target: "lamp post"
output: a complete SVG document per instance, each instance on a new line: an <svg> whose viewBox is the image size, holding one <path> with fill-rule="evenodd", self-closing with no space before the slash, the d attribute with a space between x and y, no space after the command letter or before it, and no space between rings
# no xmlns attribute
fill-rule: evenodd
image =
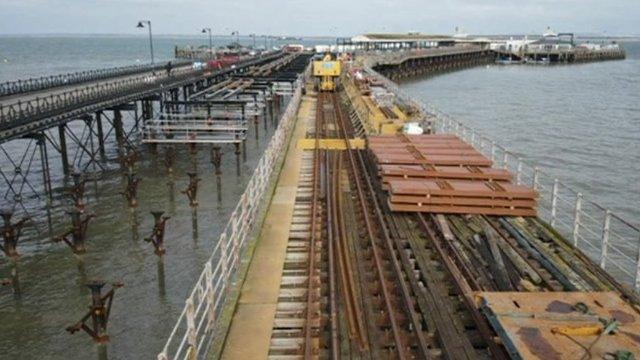
<svg viewBox="0 0 640 360"><path fill-rule="evenodd" d="M149 31L150 53L151 55L151 64L154 65L154 54L153 47L152 32L151 21L147 20L140 20L137 25L137 28L145 28L144 23L146 23Z"/></svg>
<svg viewBox="0 0 640 360"><path fill-rule="evenodd" d="M212 38L212 32L211 28L203 28L201 32L204 33L208 33L209 37L209 44L210 58L213 58Z"/></svg>
<svg viewBox="0 0 640 360"><path fill-rule="evenodd" d="M251 34L250 36L252 37L253 41L253 48L255 51L256 43L256 34Z"/></svg>

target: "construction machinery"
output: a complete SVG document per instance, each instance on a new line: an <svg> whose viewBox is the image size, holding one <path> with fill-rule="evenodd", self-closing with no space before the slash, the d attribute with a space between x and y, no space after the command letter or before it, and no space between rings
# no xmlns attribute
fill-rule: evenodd
<svg viewBox="0 0 640 360"><path fill-rule="evenodd" d="M341 62L337 60L334 54L327 52L321 60L313 61L313 74L315 78L315 90L320 91L332 92L336 90L337 79L340 75L341 71Z"/></svg>

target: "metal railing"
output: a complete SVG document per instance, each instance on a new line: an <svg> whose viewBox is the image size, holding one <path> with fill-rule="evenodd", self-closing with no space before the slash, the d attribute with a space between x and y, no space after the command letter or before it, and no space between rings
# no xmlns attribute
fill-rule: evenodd
<svg viewBox="0 0 640 360"><path fill-rule="evenodd" d="M220 324L218 320L225 306L227 295L230 291L251 231L255 228L258 211L266 193L275 164L286 145L286 140L294 122L301 99L303 81L299 78L294 92L278 125L246 188L213 250L212 254L205 264L204 268L188 298L182 311L163 349L157 356L157 360L180 359L193 359L201 357L208 349L212 335Z"/></svg>
<svg viewBox="0 0 640 360"><path fill-rule="evenodd" d="M567 185L548 173L542 171L539 167L513 152L501 146L481 133L429 105L415 99L402 90L393 82L368 67L366 70L382 82L401 99L426 114L434 132L445 132L455 134L469 143L493 161L495 166L509 170L515 175L517 183L531 186L539 192L538 209L538 216L550 225L574 247L582 252L621 283L631 286L635 291L640 292L640 228L604 207L588 199L580 192Z"/></svg>
<svg viewBox="0 0 640 360"><path fill-rule="evenodd" d="M164 86L173 86L177 83L208 74L205 70L196 70L189 68L183 68L175 70L170 77L164 73L154 76L147 74L109 82L92 85L63 92L55 93L45 97L38 97L25 101L19 101L6 105L0 105L0 130L6 130L12 127L28 124L33 121L58 115L89 105L144 91L160 89ZM255 58L241 63L236 67L213 72L211 76L237 71L271 59L277 58L279 53L269 57Z"/></svg>
<svg viewBox="0 0 640 360"><path fill-rule="evenodd" d="M34 78L22 79L0 83L0 97L26 93L35 91L39 91L61 86L73 85L87 82L107 79L115 77L124 76L145 72L160 71L164 69L166 63L158 64L144 64L98 69L94 69L64 74L59 74ZM178 67L191 64L194 60L172 60L172 65Z"/></svg>

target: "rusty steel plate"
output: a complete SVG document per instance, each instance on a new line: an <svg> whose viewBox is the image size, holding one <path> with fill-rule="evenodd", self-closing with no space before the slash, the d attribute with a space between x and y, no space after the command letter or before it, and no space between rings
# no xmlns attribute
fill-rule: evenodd
<svg viewBox="0 0 640 360"><path fill-rule="evenodd" d="M453 155L437 155L427 156L421 159L417 159L410 154L376 154L376 157L379 163L384 164L421 164L444 165L464 165L487 166L491 166L492 162L483 156Z"/></svg>
<svg viewBox="0 0 640 360"><path fill-rule="evenodd" d="M396 195L390 195L390 201L395 204L417 204L418 206L425 205L449 205L453 206L460 205L494 207L523 208L533 208L537 205L537 201L532 199L492 199L472 197L428 196Z"/></svg>
<svg viewBox="0 0 640 360"><path fill-rule="evenodd" d="M640 314L614 292L544 292L538 293L500 292L483 292L476 295L479 307L506 347L512 358L553 360L558 359L599 359L616 358L610 355L625 351L635 355L636 359L640 357ZM606 334L601 331L606 327L602 323L610 323L614 320L618 322L613 333ZM593 330L601 330L599 334Z"/></svg>
<svg viewBox="0 0 640 360"><path fill-rule="evenodd" d="M538 195L536 191L526 186L516 185L508 183L489 182L485 182L466 180L439 180L426 179L422 180L393 180L389 182L390 190L393 195L413 195L436 196L470 197L489 198L524 199L535 199Z"/></svg>
<svg viewBox="0 0 640 360"><path fill-rule="evenodd" d="M431 178L454 179L466 179L511 181L512 177L508 170L473 166L441 166L419 165L404 165L386 164L380 166L380 173L383 177L383 181L386 182L390 179L397 178Z"/></svg>
<svg viewBox="0 0 640 360"><path fill-rule="evenodd" d="M472 148L428 148L414 147L415 150L404 147L385 147L383 146L379 148L371 148L376 155L397 154L408 154L412 155L414 151L418 151L422 155L427 157L431 155L469 155L484 156Z"/></svg>

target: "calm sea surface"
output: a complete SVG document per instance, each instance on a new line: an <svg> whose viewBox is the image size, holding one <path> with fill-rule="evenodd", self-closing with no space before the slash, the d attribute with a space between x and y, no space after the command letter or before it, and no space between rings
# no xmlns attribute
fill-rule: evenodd
<svg viewBox="0 0 640 360"><path fill-rule="evenodd" d="M77 259L63 244L53 244L47 235L37 235L31 228L18 248L22 255L17 265L0 256L0 279L18 273L22 296L14 296L9 286L0 288L0 359L72 359L105 358L85 334L69 335L63 330L83 316L89 302L88 291L83 285L87 279L96 277L125 283L125 287L117 291L109 329L111 340L105 351L109 359L133 359L152 358L161 348L183 306L186 297L210 252L267 140L261 125L259 142L251 132L247 143L249 158L243 165L241 178L235 175L235 161L232 148L224 148L223 182L224 196L222 204L215 200L215 183L207 149L202 149L195 158L182 149L177 155L175 175L167 177L161 157L143 148L137 171L142 180L139 190L139 208L133 212L126 208L121 194L124 183L119 171L108 172L105 179L87 185L87 210L98 215L89 227L87 255ZM414 95L478 129L514 151L542 164L544 169L585 193L587 197L615 210L634 223L640 222L640 43L627 43L628 60L565 66L492 66L461 71L403 84ZM44 75L149 62L148 38L142 36L0 37L0 82ZM168 254L159 263L150 245L142 240L152 228L150 210L166 210L172 217L167 226L166 245ZM55 194L52 233L64 231L68 221L61 210L64 203L60 158L50 151ZM157 61L171 59L174 45L204 45L209 42L204 36L184 37L157 36L154 43ZM193 213L181 191L187 185L186 171L196 165L202 179L197 213ZM3 145L8 152L21 152L28 144L18 141ZM115 169L115 147L111 142L104 165ZM9 173L14 169L0 152L0 167ZM42 209L34 205L40 226L46 227ZM37 171L30 175L35 182L42 176ZM0 180L0 189L3 195L7 186ZM253 41L248 38L240 38L246 45ZM10 200L2 197L2 207ZM310 45L316 41L302 41Z"/></svg>

